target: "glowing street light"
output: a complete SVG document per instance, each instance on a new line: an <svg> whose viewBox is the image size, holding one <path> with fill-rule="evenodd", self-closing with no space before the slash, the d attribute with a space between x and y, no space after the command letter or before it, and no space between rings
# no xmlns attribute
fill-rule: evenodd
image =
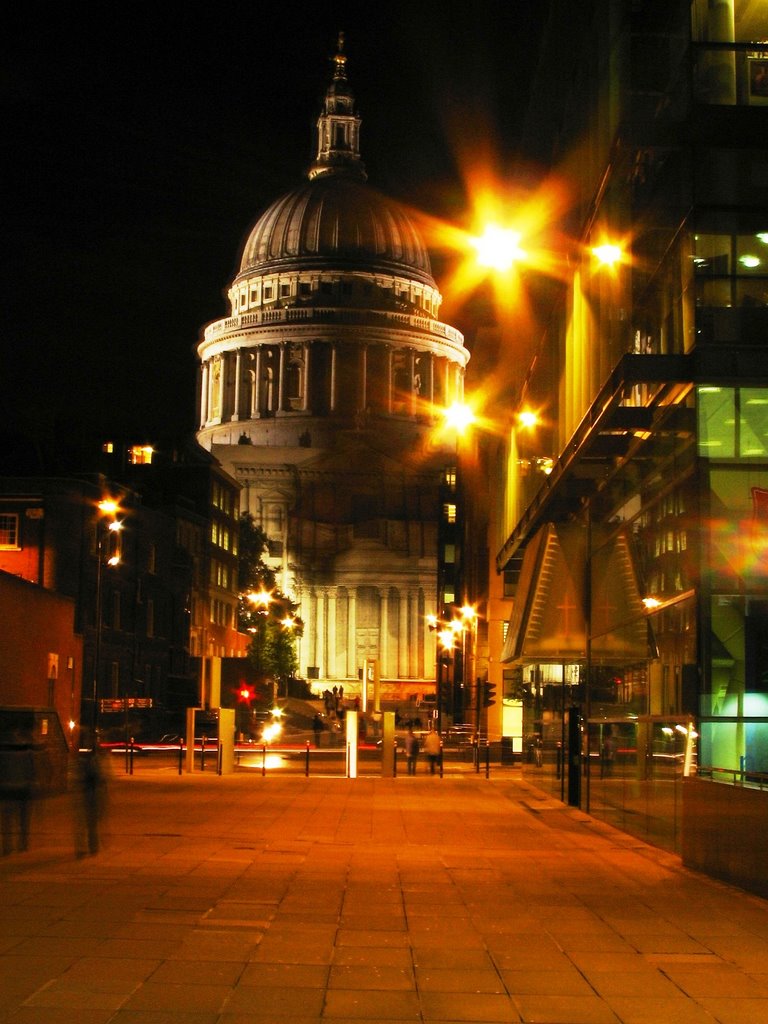
<svg viewBox="0 0 768 1024"><path fill-rule="evenodd" d="M250 592L246 595L246 599L257 608L256 609L264 612L265 613L273 599L272 598L271 592L263 590L256 592Z"/></svg>
<svg viewBox="0 0 768 1024"><path fill-rule="evenodd" d="M531 429L540 424L540 416L534 411L528 409L524 409L517 415L518 422L521 427L527 429Z"/></svg>
<svg viewBox="0 0 768 1024"><path fill-rule="evenodd" d="M97 558L95 600L95 639L93 669L91 722L92 736L92 749L96 752L98 740L99 692L99 678L101 667L103 586L102 575L104 563L114 568L121 562L117 536L122 528L122 523L116 518L121 509L118 502L111 498L104 498L95 505L101 515L96 524L96 554ZM105 561L105 539L109 533L115 536L115 544Z"/></svg>
<svg viewBox="0 0 768 1024"><path fill-rule="evenodd" d="M592 253L601 265L611 267L622 261L623 257L622 249L618 245L611 243L603 243L591 249Z"/></svg>
<svg viewBox="0 0 768 1024"><path fill-rule="evenodd" d="M469 427L474 423L476 418L474 413L470 406L459 401L455 401L447 408L443 410L446 427L455 430L458 435L463 435Z"/></svg>
<svg viewBox="0 0 768 1024"><path fill-rule="evenodd" d="M527 253L520 248L521 236L520 232L489 224L481 236L471 239L471 243L477 253L477 261L480 266L501 272L508 271L516 262L526 259Z"/></svg>

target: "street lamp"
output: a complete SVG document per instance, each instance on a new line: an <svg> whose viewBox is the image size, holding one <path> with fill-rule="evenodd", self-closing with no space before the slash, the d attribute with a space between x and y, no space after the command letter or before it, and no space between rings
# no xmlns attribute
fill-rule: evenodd
<svg viewBox="0 0 768 1024"><path fill-rule="evenodd" d="M120 564L120 549L118 537L123 525L117 517L120 510L119 504L112 498L105 498L96 504L101 517L96 522L97 556L95 606L95 637L92 686L91 731L92 750L96 751L98 744L99 686L101 663L103 603L103 568L105 564L113 568Z"/></svg>

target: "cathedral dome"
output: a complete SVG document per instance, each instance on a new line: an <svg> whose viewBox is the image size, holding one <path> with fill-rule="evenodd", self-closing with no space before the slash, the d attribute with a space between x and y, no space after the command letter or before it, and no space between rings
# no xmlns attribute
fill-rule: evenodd
<svg viewBox="0 0 768 1024"><path fill-rule="evenodd" d="M427 249L410 216L395 202L369 186L357 176L336 169L316 176L271 204L251 231L244 248L240 269L240 275L278 271L287 267L307 269L331 266L339 270L360 270L404 275L434 286Z"/></svg>

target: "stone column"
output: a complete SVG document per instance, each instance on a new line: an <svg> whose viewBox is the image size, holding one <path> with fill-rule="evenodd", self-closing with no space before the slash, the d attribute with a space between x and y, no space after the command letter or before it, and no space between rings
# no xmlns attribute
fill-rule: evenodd
<svg viewBox="0 0 768 1024"><path fill-rule="evenodd" d="M348 629L347 652L347 676L357 679L357 648L356 625L356 590L353 586L348 589Z"/></svg>
<svg viewBox="0 0 768 1024"><path fill-rule="evenodd" d="M367 365L368 345L363 345L361 349L360 362L360 377L359 406L361 412L365 412L367 405L367 374L368 370Z"/></svg>
<svg viewBox="0 0 768 1024"><path fill-rule="evenodd" d="M320 677L327 677L327 633L326 629L327 625L326 614L326 593L324 589L317 592L317 616L316 620L317 640L316 648L317 654L316 664L318 665Z"/></svg>
<svg viewBox="0 0 768 1024"><path fill-rule="evenodd" d="M329 588L327 600L328 604L327 615L327 676L334 677L338 676L336 661L336 624L337 602L337 588Z"/></svg>
<svg viewBox="0 0 768 1024"><path fill-rule="evenodd" d="M209 368L207 362L203 362L201 369L200 407L200 429L204 427L207 421L209 404L208 403L208 388Z"/></svg>
<svg viewBox="0 0 768 1024"><path fill-rule="evenodd" d="M380 588L380 673L382 677L389 675L389 630L388 625L389 587Z"/></svg>
<svg viewBox="0 0 768 1024"><path fill-rule="evenodd" d="M311 346L309 342L304 342L303 346L304 358L303 390L302 399L302 411L309 411L309 400L311 372Z"/></svg>
<svg viewBox="0 0 768 1024"><path fill-rule="evenodd" d="M330 387L330 413L336 412L337 400L337 346L336 342L331 342Z"/></svg>
<svg viewBox="0 0 768 1024"><path fill-rule="evenodd" d="M409 674L408 629L408 597L407 592L400 591L398 605L399 614L398 631L398 649L399 653L398 664L398 678L406 678Z"/></svg>
<svg viewBox="0 0 768 1024"><path fill-rule="evenodd" d="M387 413L392 415L393 407L393 350L391 346L388 346L387 353L387 381L386 404Z"/></svg>
<svg viewBox="0 0 768 1024"><path fill-rule="evenodd" d="M416 355L415 350L411 349L409 353L409 391L408 414L413 416L415 412L415 402L416 398L415 385L415 369Z"/></svg>
<svg viewBox="0 0 768 1024"><path fill-rule="evenodd" d="M251 419L259 418L260 389L261 383L261 348L257 347L255 352L254 379L254 387L251 399Z"/></svg>
<svg viewBox="0 0 768 1024"><path fill-rule="evenodd" d="M235 371L233 411L232 409L231 421L239 421L241 373L241 349L237 348L235 356Z"/></svg>
<svg viewBox="0 0 768 1024"><path fill-rule="evenodd" d="M285 361L285 343L280 343L279 348L278 379L277 385L278 389L277 398L277 407L276 412L279 413L283 411L284 407L284 383Z"/></svg>

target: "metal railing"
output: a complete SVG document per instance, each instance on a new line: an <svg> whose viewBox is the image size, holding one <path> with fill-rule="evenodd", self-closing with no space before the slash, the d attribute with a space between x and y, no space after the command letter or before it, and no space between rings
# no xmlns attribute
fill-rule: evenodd
<svg viewBox="0 0 768 1024"><path fill-rule="evenodd" d="M748 788L753 788L761 790L768 789L768 773L757 772L744 769L725 768L699 765L695 774L700 778L705 778L717 783Z"/></svg>

